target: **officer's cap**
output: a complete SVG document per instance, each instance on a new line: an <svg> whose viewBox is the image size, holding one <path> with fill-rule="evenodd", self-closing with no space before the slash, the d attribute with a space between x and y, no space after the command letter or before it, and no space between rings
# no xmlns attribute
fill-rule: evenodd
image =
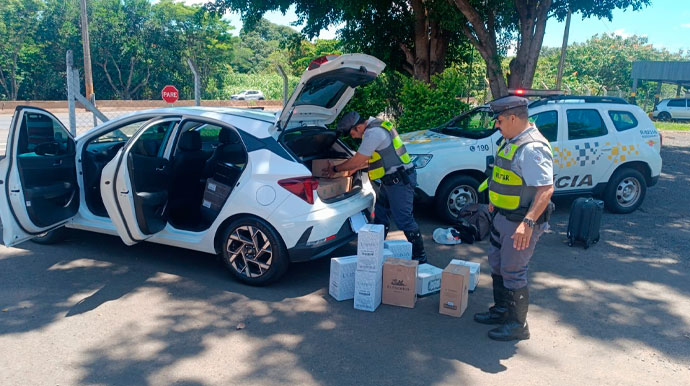
<svg viewBox="0 0 690 386"><path fill-rule="evenodd" d="M336 130L341 136L348 135L352 127L356 125L360 120L360 115L356 111L352 111L343 115L337 124Z"/></svg>
<svg viewBox="0 0 690 386"><path fill-rule="evenodd" d="M517 96L507 96L495 100L489 103L490 108L493 115L492 118L495 119L503 112L514 108L523 107L528 107L528 100L525 98Z"/></svg>

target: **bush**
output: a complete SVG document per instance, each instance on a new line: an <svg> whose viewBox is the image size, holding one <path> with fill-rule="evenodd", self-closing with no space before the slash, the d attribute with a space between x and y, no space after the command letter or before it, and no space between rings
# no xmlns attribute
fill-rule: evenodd
<svg viewBox="0 0 690 386"><path fill-rule="evenodd" d="M432 85L409 78L403 79L399 99L399 103L401 112L397 124L399 133L431 128L446 122L455 116L467 110L470 106L458 99L466 92L467 78L455 67L450 67L440 74L432 76Z"/></svg>

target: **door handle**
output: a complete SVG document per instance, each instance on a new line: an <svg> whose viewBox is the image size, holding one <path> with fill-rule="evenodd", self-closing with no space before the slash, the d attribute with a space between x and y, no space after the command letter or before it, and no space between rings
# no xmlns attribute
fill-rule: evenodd
<svg viewBox="0 0 690 386"><path fill-rule="evenodd" d="M158 167L154 170L159 171L163 171L165 170L165 166L160 166L162 167Z"/></svg>
<svg viewBox="0 0 690 386"><path fill-rule="evenodd" d="M54 162L53 165L54 166L58 166L62 165L63 161L62 160L58 160Z"/></svg>

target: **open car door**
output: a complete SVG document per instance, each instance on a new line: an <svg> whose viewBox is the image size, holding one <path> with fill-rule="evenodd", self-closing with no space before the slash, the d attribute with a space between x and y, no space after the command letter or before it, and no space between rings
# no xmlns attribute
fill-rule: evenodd
<svg viewBox="0 0 690 386"><path fill-rule="evenodd" d="M124 243L130 245L142 241L163 230L167 223L168 190L171 178L170 163L170 148L169 143L174 129L180 121L180 117L168 117L164 118L155 118L142 126L130 139L112 160L104 167L100 183L102 198L107 212Z"/></svg>
<svg viewBox="0 0 690 386"><path fill-rule="evenodd" d="M28 106L18 106L15 111L10 128L6 145L7 155L0 162L0 187L3 192L0 196L0 216L3 227L3 238L5 246L12 246L39 235L62 225L77 214L79 207L79 188L77 183L75 142L73 137L57 118L45 110Z"/></svg>

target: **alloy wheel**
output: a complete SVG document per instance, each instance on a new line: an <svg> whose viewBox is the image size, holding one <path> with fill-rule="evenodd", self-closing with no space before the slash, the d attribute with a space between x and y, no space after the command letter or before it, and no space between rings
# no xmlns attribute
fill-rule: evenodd
<svg viewBox="0 0 690 386"><path fill-rule="evenodd" d="M228 238L226 245L227 257L230 265L240 274L249 278L256 278L262 276L270 269L273 258L272 246L268 237L259 228L252 226L240 226L233 231Z"/></svg>

